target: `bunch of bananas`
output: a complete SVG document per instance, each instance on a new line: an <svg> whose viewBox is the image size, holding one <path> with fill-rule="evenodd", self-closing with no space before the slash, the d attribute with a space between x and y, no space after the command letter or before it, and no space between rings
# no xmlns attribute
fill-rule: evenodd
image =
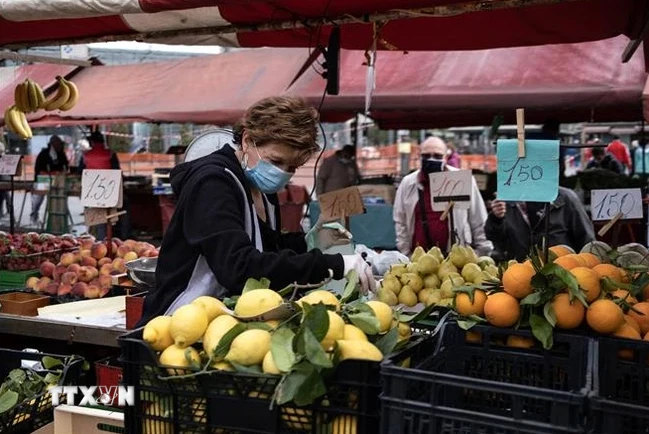
<svg viewBox="0 0 649 434"><path fill-rule="evenodd" d="M39 84L28 78L22 83L18 84L15 88L14 93L14 105L10 106L5 112L4 119L5 125L12 131L24 139L32 138L32 132L26 118L26 113L32 113L42 109L49 111L59 110L64 111L70 110L76 105L78 98L78 90L75 84L67 80L64 77L58 76L56 78L58 85L56 92L50 98L46 99L43 90Z"/></svg>

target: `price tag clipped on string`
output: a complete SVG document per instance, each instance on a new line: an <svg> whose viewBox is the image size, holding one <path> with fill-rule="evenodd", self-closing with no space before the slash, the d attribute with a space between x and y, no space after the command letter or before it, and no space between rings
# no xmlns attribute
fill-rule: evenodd
<svg viewBox="0 0 649 434"><path fill-rule="evenodd" d="M81 199L83 207L96 208L121 208L123 200L122 185L122 170L103 170L89 169L83 171L82 178Z"/></svg>
<svg viewBox="0 0 649 434"><path fill-rule="evenodd" d="M322 194L318 198L321 208L321 219L326 222L342 219L365 212L361 196L358 187L354 186Z"/></svg>
<svg viewBox="0 0 649 434"><path fill-rule="evenodd" d="M18 169L19 162L23 155L5 154L0 157L0 175L4 175L15 176Z"/></svg>
<svg viewBox="0 0 649 434"><path fill-rule="evenodd" d="M591 216L593 221L600 221L611 220L621 213L620 218L625 220L630 219L643 219L643 206L641 188L629 188L627 189L607 189L591 190Z"/></svg>
<svg viewBox="0 0 649 434"><path fill-rule="evenodd" d="M473 188L472 174L470 170L459 170L457 171L447 171L429 174L432 209L438 212L445 211L450 204L459 209L470 209L471 195Z"/></svg>

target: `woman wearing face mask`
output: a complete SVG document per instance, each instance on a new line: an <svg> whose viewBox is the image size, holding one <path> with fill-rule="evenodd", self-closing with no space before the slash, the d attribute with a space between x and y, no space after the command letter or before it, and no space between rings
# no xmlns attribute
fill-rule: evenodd
<svg viewBox="0 0 649 434"><path fill-rule="evenodd" d="M272 289L280 289L291 283L319 283L333 273L334 279L341 279L348 271L357 270L364 290L375 289L371 269L359 255L327 255L316 249L307 253L303 234L282 234L279 209L276 193L286 185L293 175L317 150L318 115L316 110L293 98L271 97L255 103L234 127L234 143L200 159L177 166L171 173L171 183L177 199L177 206L162 244L156 272L156 288L146 297L141 325L154 316L171 313L201 295L211 295L219 298L239 294L248 278L269 278Z"/></svg>
<svg viewBox="0 0 649 434"><path fill-rule="evenodd" d="M436 137L431 137L422 143L420 148L421 160L421 169L406 176L401 182L396 193L393 213L396 233L398 250L408 256L418 245L427 250L435 246L439 247L443 251L448 252L451 246L451 231L455 232L457 243L472 246L479 255L488 255L494 246L486 239L484 228L487 217L487 212L476 183L472 178L472 192L469 210L453 207L454 228L450 226L450 219L440 220L443 213L432 210L429 175L436 172L459 170L447 165L448 149L444 141Z"/></svg>

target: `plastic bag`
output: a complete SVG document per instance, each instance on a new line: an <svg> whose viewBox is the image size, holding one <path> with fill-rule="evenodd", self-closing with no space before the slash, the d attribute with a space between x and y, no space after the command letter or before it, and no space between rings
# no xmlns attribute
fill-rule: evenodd
<svg viewBox="0 0 649 434"><path fill-rule="evenodd" d="M408 257L400 252L395 250L396 251L384 251L379 254L375 254L375 258L371 261L374 274L377 275L383 275L389 270L390 266L400 263L409 263L410 261Z"/></svg>
<svg viewBox="0 0 649 434"><path fill-rule="evenodd" d="M343 225L337 222L323 223L318 222L309 230L305 236L308 251L317 248L324 251L333 246L351 244L352 234L346 230Z"/></svg>

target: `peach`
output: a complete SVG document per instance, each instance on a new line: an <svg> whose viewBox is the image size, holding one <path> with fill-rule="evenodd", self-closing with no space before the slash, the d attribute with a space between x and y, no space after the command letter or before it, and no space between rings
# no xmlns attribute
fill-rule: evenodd
<svg viewBox="0 0 649 434"><path fill-rule="evenodd" d="M71 292L72 286L69 284L63 283L58 287L57 294L59 296L64 296L70 294L71 294Z"/></svg>
<svg viewBox="0 0 649 434"><path fill-rule="evenodd" d="M76 264L71 264L71 265L67 267L67 272L71 272L78 273L81 267L81 265L74 263Z"/></svg>
<svg viewBox="0 0 649 434"><path fill-rule="evenodd" d="M79 253L80 259L84 257L92 257L92 254L90 249L83 249L79 251Z"/></svg>
<svg viewBox="0 0 649 434"><path fill-rule="evenodd" d="M85 256L81 258L80 265L83 266L89 266L96 267L97 265L97 260L93 257Z"/></svg>
<svg viewBox="0 0 649 434"><path fill-rule="evenodd" d="M99 274L102 275L110 275L113 270L113 268L112 261L111 263L105 264L102 265L99 270Z"/></svg>
<svg viewBox="0 0 649 434"><path fill-rule="evenodd" d="M62 265L58 265L54 271L53 276L53 280L58 281L60 281L61 277L64 273L68 271L66 266Z"/></svg>
<svg viewBox="0 0 649 434"><path fill-rule="evenodd" d="M88 267L87 267L90 271L92 273L93 279L98 277L99 275L99 271L96 267L90 266Z"/></svg>
<svg viewBox="0 0 649 434"><path fill-rule="evenodd" d="M131 247L128 246L123 244L117 248L117 257L123 258L126 254L132 251Z"/></svg>
<svg viewBox="0 0 649 434"><path fill-rule="evenodd" d="M111 245L111 252L109 256L115 257L117 254L118 248L119 246L114 242L112 242Z"/></svg>
<svg viewBox="0 0 649 434"><path fill-rule="evenodd" d="M33 276L29 278L28 278L26 282L26 288L28 288L34 290L36 289L36 285L38 284L40 278Z"/></svg>
<svg viewBox="0 0 649 434"><path fill-rule="evenodd" d="M61 255L60 262L60 264L66 267L76 262L75 254L70 252Z"/></svg>
<svg viewBox="0 0 649 434"><path fill-rule="evenodd" d="M60 284L56 282L51 282L45 287L44 292L45 293L51 295L57 295Z"/></svg>
<svg viewBox="0 0 649 434"><path fill-rule="evenodd" d="M124 245L128 245L132 249L137 245L137 241L130 239L128 239L123 242Z"/></svg>
<svg viewBox="0 0 649 434"><path fill-rule="evenodd" d="M88 267L82 266L78 274L78 280L82 282L90 282L95 276L94 277L94 272Z"/></svg>
<svg viewBox="0 0 649 434"><path fill-rule="evenodd" d="M112 265L114 270L118 271L121 273L125 273L126 271L125 262L123 258L115 258L113 261Z"/></svg>
<svg viewBox="0 0 649 434"><path fill-rule="evenodd" d="M93 244L94 244L94 238L87 237L80 240L79 247L80 245L80 249L85 250L89 250L91 249Z"/></svg>
<svg viewBox="0 0 649 434"><path fill-rule="evenodd" d="M96 243L92 245L91 251L92 257L98 260L103 258L107 256L108 250L108 249L105 243Z"/></svg>
<svg viewBox="0 0 649 434"><path fill-rule="evenodd" d="M126 253L123 258L125 262L126 262L138 259L138 257L136 253L132 251L130 251Z"/></svg>
<svg viewBox="0 0 649 434"><path fill-rule="evenodd" d="M109 257L104 257L97 261L97 267L100 267L106 264L111 264L111 268L112 266L112 259Z"/></svg>
<svg viewBox="0 0 649 434"><path fill-rule="evenodd" d="M106 288L110 289L112 286L112 277L109 275L100 275L97 280L98 282L98 286L101 288Z"/></svg>
<svg viewBox="0 0 649 434"><path fill-rule="evenodd" d="M101 294L101 290L98 286L92 285L88 285L85 290L84 293L84 297L90 299L99 298Z"/></svg>
<svg viewBox="0 0 649 434"><path fill-rule="evenodd" d="M72 294L76 296L83 297L86 290L88 286L86 283L82 282L77 282L76 284L72 286L71 291Z"/></svg>
<svg viewBox="0 0 649 434"><path fill-rule="evenodd" d="M99 286L99 282L98 278L95 278L93 279L89 282L88 283L89 287L91 285Z"/></svg>
<svg viewBox="0 0 649 434"><path fill-rule="evenodd" d="M40 272L42 276L52 277L55 269L56 265L50 261L44 261L44 262L40 264Z"/></svg>
<svg viewBox="0 0 649 434"><path fill-rule="evenodd" d="M138 243L133 249L134 252L140 257L142 256L142 252L143 252L148 249L143 243Z"/></svg>
<svg viewBox="0 0 649 434"><path fill-rule="evenodd" d="M74 272L65 272L61 277L61 283L65 284L69 284L71 286L75 284L78 280L78 274Z"/></svg>
<svg viewBox="0 0 649 434"><path fill-rule="evenodd" d="M104 297L105 296L110 292L111 288L100 287L100 297Z"/></svg>
<svg viewBox="0 0 649 434"><path fill-rule="evenodd" d="M114 237L112 238L112 242L116 244L117 248L118 247L123 244L124 244L124 240L123 242L120 238Z"/></svg>

